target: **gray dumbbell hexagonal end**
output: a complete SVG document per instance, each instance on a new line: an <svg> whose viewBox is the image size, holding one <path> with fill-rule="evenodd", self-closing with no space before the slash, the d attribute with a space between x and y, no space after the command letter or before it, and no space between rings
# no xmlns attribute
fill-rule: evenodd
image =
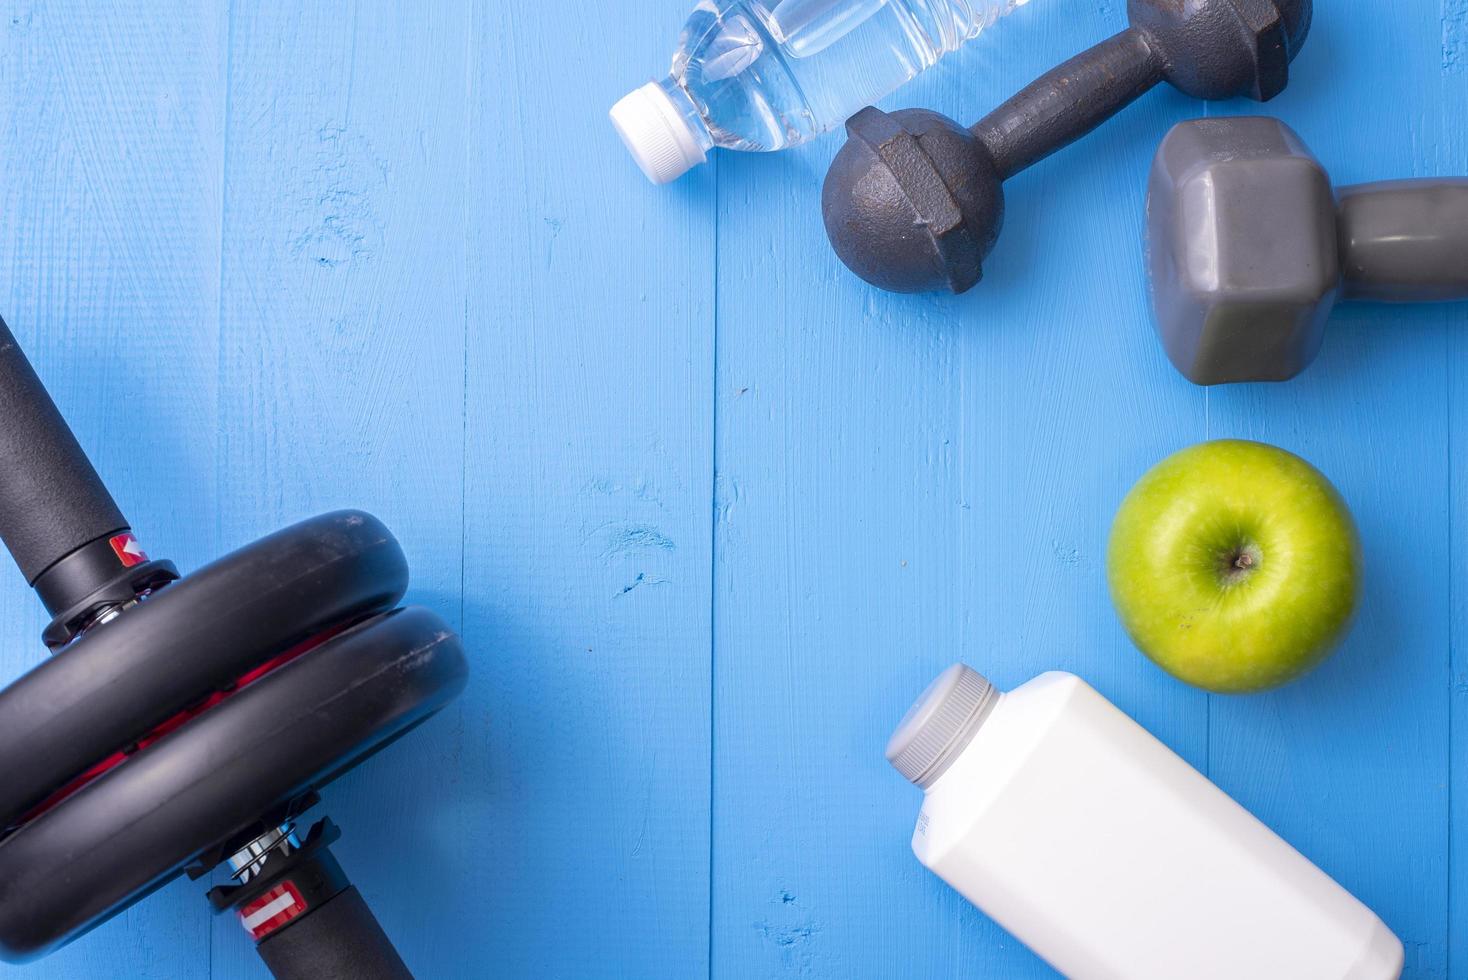
<svg viewBox="0 0 1468 980"><path fill-rule="evenodd" d="M1334 198L1327 174L1296 134L1279 120L1261 117L1201 119L1180 123L1164 138L1151 171L1147 208L1149 278L1158 330L1170 359L1183 374L1197 384L1288 380L1305 368L1320 348L1325 322L1341 284Z"/></svg>

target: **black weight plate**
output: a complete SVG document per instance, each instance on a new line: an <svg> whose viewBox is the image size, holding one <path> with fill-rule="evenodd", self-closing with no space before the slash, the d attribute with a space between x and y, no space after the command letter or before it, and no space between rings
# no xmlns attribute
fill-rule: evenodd
<svg viewBox="0 0 1468 980"><path fill-rule="evenodd" d="M152 728L298 642L330 626L395 606L407 588L408 570L401 549L386 527L370 514L342 510L303 521L227 555L157 593L109 623L98 626L0 692L0 830L93 765L148 733Z"/></svg>
<svg viewBox="0 0 1468 980"><path fill-rule="evenodd" d="M442 618L424 608L408 608L381 615L346 631L241 690L104 775L0 841L0 958L15 962L37 957L89 930L174 877L191 858L229 838L276 805L326 783L447 703L464 687L468 668L459 640Z"/></svg>

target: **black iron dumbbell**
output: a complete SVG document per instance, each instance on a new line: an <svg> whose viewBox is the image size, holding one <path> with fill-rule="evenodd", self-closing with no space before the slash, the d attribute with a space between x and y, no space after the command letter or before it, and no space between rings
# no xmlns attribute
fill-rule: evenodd
<svg viewBox="0 0 1468 980"><path fill-rule="evenodd" d="M54 654L0 693L0 958L15 961L36 957L86 932L183 872L197 878L227 863L232 880L209 893L217 910L235 909L276 977L384 980L411 976L328 848L338 833L328 819L300 832L296 826L321 787L438 710L464 687L468 667L458 639L443 619L423 608L395 608L407 587L408 571L400 546L378 520L357 510L326 514L286 528L180 579L173 565L147 556L4 324L0 322L0 537L53 618L42 637Z"/></svg>
<svg viewBox="0 0 1468 980"><path fill-rule="evenodd" d="M823 189L823 213L828 236L839 257L858 276L879 287L897 292L966 291L981 279L982 263L997 241L1004 214L1003 181L1089 132L1164 79L1191 97L1214 100L1242 96L1267 101L1286 87L1290 63L1307 37L1312 15L1312 0L1128 0L1130 27L1048 73L967 130L947 117L925 110L903 110L889 114L868 106L847 122L848 140L831 165Z"/></svg>

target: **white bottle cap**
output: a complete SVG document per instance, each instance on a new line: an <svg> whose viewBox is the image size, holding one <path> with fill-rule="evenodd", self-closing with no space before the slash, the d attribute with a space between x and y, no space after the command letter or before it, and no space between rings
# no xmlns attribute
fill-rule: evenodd
<svg viewBox="0 0 1468 980"><path fill-rule="evenodd" d="M886 758L905 778L925 789L932 785L967 745L992 710L999 697L999 691L983 676L962 664L956 664L946 670L934 680L909 710L890 739L886 751Z"/></svg>
<svg viewBox="0 0 1468 980"><path fill-rule="evenodd" d="M706 156L694 130L659 83L649 82L620 99L611 109L609 115L620 136L644 173L654 184L665 184L675 179L693 167L706 161Z"/></svg>

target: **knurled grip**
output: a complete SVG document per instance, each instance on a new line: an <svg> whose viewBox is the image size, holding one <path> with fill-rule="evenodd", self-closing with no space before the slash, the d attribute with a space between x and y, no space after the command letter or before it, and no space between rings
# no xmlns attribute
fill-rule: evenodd
<svg viewBox="0 0 1468 980"><path fill-rule="evenodd" d="M1133 26L1085 51L1042 76L970 128L987 146L1000 178L1007 179L1088 134L1163 80L1165 65L1159 50L1145 31Z"/></svg>
<svg viewBox="0 0 1468 980"><path fill-rule="evenodd" d="M0 538L31 585L49 566L89 542L127 529L126 521L6 325L0 319Z"/></svg>
<svg viewBox="0 0 1468 980"><path fill-rule="evenodd" d="M322 905L270 935L257 945L257 951L276 980L414 980L411 974L355 887L349 886Z"/></svg>

